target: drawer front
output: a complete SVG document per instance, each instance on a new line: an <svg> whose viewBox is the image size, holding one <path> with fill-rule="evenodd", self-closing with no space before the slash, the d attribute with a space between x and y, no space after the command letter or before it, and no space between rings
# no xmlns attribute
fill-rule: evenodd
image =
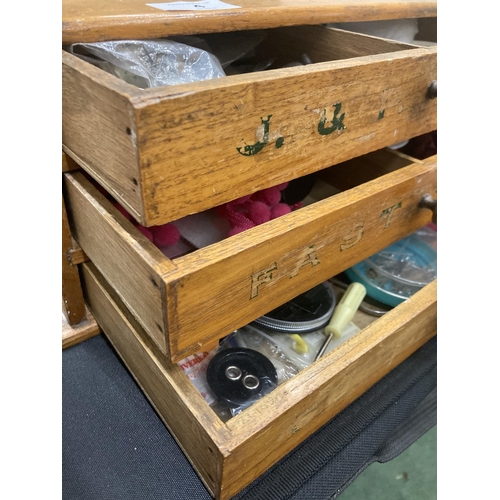
<svg viewBox="0 0 500 500"><path fill-rule="evenodd" d="M407 0L403 3L399 0L342 0L334 2L330 0L241 0L227 4L234 6L223 9L204 9L195 7L191 10L175 11L163 10L160 3L155 8L141 0L132 0L117 3L113 2L87 1L83 10L81 0L64 0L62 7L62 44L68 44L78 42L93 42L107 40L157 38L178 35L260 29L307 24L324 24L334 22L369 21L405 18L418 18L435 17L437 13L437 0Z"/></svg>
<svg viewBox="0 0 500 500"><path fill-rule="evenodd" d="M437 281L433 282L408 300L377 320L306 369L278 387L272 392L226 423L221 422L181 370L158 351L118 297L92 264L84 264L82 276L87 301L103 330L191 462L211 493L218 499L225 500L231 498L333 417L436 334L437 304L436 297Z"/></svg>
<svg viewBox="0 0 500 500"><path fill-rule="evenodd" d="M386 247L431 221L431 212L418 206L424 193L436 194L436 167L434 163L411 166L278 219L268 225L258 226L226 240L224 245L214 246L199 254L195 253L176 259L177 268L162 276L166 286L169 349L173 360L180 360L200 347L246 324L296 296Z"/></svg>
<svg viewBox="0 0 500 500"><path fill-rule="evenodd" d="M111 284L163 352L168 352L172 360L177 361L198 351L285 302L413 232L431 221L432 213L418 206L425 193L436 196L436 157L417 164L413 164L244 232L170 262L80 174L67 174L66 187L74 236L84 251Z"/></svg>
<svg viewBox="0 0 500 500"><path fill-rule="evenodd" d="M307 51L315 64L228 77L178 86L143 90L131 86L67 53L63 53L63 148L93 176L145 226L159 225L221 204L254 192L436 129L436 99L427 98L427 88L437 77L437 47L419 48L363 35L319 27L303 27L274 30L269 45L280 51L280 58L285 61L291 45L298 45L297 50Z"/></svg>

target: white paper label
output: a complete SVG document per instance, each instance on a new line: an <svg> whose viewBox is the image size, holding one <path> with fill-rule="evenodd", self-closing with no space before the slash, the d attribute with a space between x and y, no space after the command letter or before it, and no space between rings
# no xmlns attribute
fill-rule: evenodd
<svg viewBox="0 0 500 500"><path fill-rule="evenodd" d="M241 8L241 6L237 6L226 3L219 0L202 0L197 2L179 1L167 3L155 3L147 4L145 5L165 11L188 11L211 10L220 10Z"/></svg>

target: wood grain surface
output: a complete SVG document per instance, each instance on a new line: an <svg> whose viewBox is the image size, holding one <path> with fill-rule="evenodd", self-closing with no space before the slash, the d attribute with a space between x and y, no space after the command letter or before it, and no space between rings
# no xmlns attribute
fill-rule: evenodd
<svg viewBox="0 0 500 500"><path fill-rule="evenodd" d="M84 320L86 311L82 292L81 288L79 275L77 266L73 264L70 258L70 253L73 247L64 198L62 198L62 295L63 311L69 325L76 325Z"/></svg>
<svg viewBox="0 0 500 500"><path fill-rule="evenodd" d="M168 87L141 90L115 78L63 51L63 148L103 186L144 226L159 225L230 201L241 196L284 182L436 129L437 125L436 100L426 99L427 88L437 77L437 47L407 49L405 45L341 31L309 27L299 29L321 34L333 49L325 51L333 58L340 57L339 51L349 58L296 67L278 69ZM323 59L320 47L310 46Z"/></svg>
<svg viewBox="0 0 500 500"><path fill-rule="evenodd" d="M146 395L212 494L216 495L220 488L221 468L223 461L223 456L227 451L224 443L230 439L226 425L222 423L206 403L198 391L177 365L173 365L155 347L144 333L140 333L142 329L118 297L116 293L104 280L92 263L82 265L82 278L89 306L97 318L107 336Z"/></svg>
<svg viewBox="0 0 500 500"><path fill-rule="evenodd" d="M138 39L155 38L183 34L195 34L269 28L282 26L323 24L333 22L347 22L381 20L404 18L424 18L437 16L437 4L436 0L294 0L227 0L226 3L241 8L218 10L166 11L150 6L143 0L123 0L119 2L111 2L103 0L62 0L62 44L120 39Z"/></svg>
<svg viewBox="0 0 500 500"><path fill-rule="evenodd" d="M80 167L76 162L63 151L62 154L62 173L67 172L75 170L78 170Z"/></svg>
<svg viewBox="0 0 500 500"><path fill-rule="evenodd" d="M436 77L436 54L432 48L397 52L390 55L377 55L315 65L317 69L308 71L308 66L280 70L288 73L272 75L273 70L254 78L246 77L244 83L225 86L223 80L218 88L181 94L176 98L152 101L137 109L137 129L140 151L145 225L163 223L225 203L239 197L307 174L436 129L437 125L436 101L424 98L427 88ZM343 129L324 135L318 132L322 119L332 120L335 115L344 116ZM263 142L267 139L267 144L253 156L244 156L237 149ZM268 138L263 137L262 125L266 120L270 121Z"/></svg>
<svg viewBox="0 0 500 500"><path fill-rule="evenodd" d="M161 349L166 352L166 335L164 315L164 288L160 276L173 266L154 245L114 208L111 202L101 195L81 172L65 174L65 190L70 208L68 215L71 220L74 237L85 252L117 290L121 298L134 312Z"/></svg>
<svg viewBox="0 0 500 500"><path fill-rule="evenodd" d="M206 343L231 332L327 279L341 272L430 222L432 211L418 208L421 197L428 192L436 195L437 173L435 159L426 164L409 166L284 216L231 237L219 243L174 260L176 267L162 277L166 284L168 324L170 351L173 360L178 360L194 352Z"/></svg>
<svg viewBox="0 0 500 500"><path fill-rule="evenodd" d="M63 51L62 79L63 83L62 106L62 131L63 151L68 154L68 145L76 144L77 155L73 152L67 156L87 172L103 186L137 219L143 210L142 205L141 194L137 189L137 157L135 143L129 139L133 128L131 115L133 114L127 91L137 89L95 67L76 58ZM125 202L122 195L123 191L127 193Z"/></svg>
<svg viewBox="0 0 500 500"><path fill-rule="evenodd" d="M65 174L67 195L75 238L92 261L117 291L119 295L163 352L169 352L172 360L177 361L202 349L250 321L400 239L431 221L431 211L419 208L420 199L426 192L436 196L436 157L405 167L376 179L189 254L170 261L105 199L81 173Z"/></svg>
<svg viewBox="0 0 500 500"><path fill-rule="evenodd" d="M159 352L110 286L91 263L83 265L82 279L88 303L107 336L158 413L193 465L200 477L214 497L219 500L228 500L245 487L364 392L436 334L437 308L437 281L433 282L385 315L375 320L357 334L224 424L206 403L179 367Z"/></svg>
<svg viewBox="0 0 500 500"><path fill-rule="evenodd" d="M258 476L357 398L437 333L437 281L434 281L402 304L374 322L352 338L276 389L270 394L227 423L235 439L227 445L232 454L225 460L223 468L223 493L220 498L228 499Z"/></svg>
<svg viewBox="0 0 500 500"><path fill-rule="evenodd" d="M62 322L62 348L63 350L81 343L101 333L101 330L94 317L90 311L86 308L85 318L79 323L75 325L70 325L63 313ZM63 310L64 312L64 305Z"/></svg>

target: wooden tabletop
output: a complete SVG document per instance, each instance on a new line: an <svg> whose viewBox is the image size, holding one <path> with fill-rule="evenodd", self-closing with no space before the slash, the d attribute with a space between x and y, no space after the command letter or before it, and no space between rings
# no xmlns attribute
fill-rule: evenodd
<svg viewBox="0 0 500 500"><path fill-rule="evenodd" d="M179 1L171 0L162 2L143 0L62 0L62 44L108 40L153 38L184 34L195 34L271 28L282 26L321 24L333 22L348 22L382 20L405 18L437 17L437 0L249 0L221 0Z"/></svg>

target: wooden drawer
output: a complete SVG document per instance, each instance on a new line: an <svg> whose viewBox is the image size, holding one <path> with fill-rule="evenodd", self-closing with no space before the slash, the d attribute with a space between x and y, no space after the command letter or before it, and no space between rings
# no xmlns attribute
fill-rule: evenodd
<svg viewBox="0 0 500 500"><path fill-rule="evenodd" d="M107 40L159 38L175 35L181 35L248 30L300 25L317 25L335 22L372 21L408 18L425 18L420 21L433 20L437 15L437 0L356 0L341 0L337 1L325 0L240 0L231 4L237 8L226 10L218 8L208 9L203 5L198 8L171 11L171 10L156 9L140 0L127 0L127 2L103 2L99 0L86 0L84 8L80 0L63 0L62 5L62 43L91 42Z"/></svg>
<svg viewBox="0 0 500 500"><path fill-rule="evenodd" d="M115 293L92 264L84 264L82 276L87 302L103 330L191 462L210 492L218 499L229 499L270 467L344 408L436 334L436 281L373 323L233 418L224 423L220 420L183 372L159 351Z"/></svg>
<svg viewBox="0 0 500 500"><path fill-rule="evenodd" d="M427 88L437 77L437 48L415 46L319 26L268 29L266 41L260 48L264 54L275 54L281 65L307 52L314 64L299 67L283 68L169 87L139 89L63 51L63 149L118 200L142 225L159 225L230 201L239 197L307 174L436 129L436 99L427 98Z"/></svg>
<svg viewBox="0 0 500 500"><path fill-rule="evenodd" d="M436 157L412 162L385 149L369 155L364 161L357 159L322 171L323 178L330 181L337 172L356 170L373 178L359 185L311 204L293 212L173 260L168 259L79 172L66 174L65 191L73 236L86 254L104 276L162 352L175 361L213 345L221 338L316 285L402 238L431 221L432 211L419 207L420 200L426 192L436 197ZM387 156L399 159L396 166L407 165L392 171ZM386 174L379 177L381 167Z"/></svg>

